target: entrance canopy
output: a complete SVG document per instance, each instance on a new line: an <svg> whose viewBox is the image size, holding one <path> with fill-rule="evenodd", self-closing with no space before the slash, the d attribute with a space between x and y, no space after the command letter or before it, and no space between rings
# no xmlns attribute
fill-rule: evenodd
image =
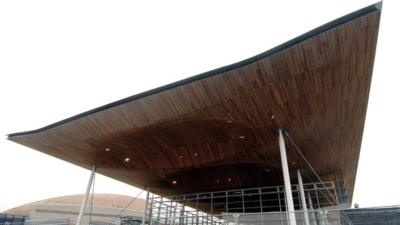
<svg viewBox="0 0 400 225"><path fill-rule="evenodd" d="M351 197L354 184L366 112L379 24L380 12L379 5L372 5L322 26L266 52L246 60L114 102L36 130L11 134L7 137L13 141L88 169L95 165L99 173L138 187L149 187L151 191L162 195L283 184L278 145L277 128L285 128L321 177L342 177ZM305 165L289 143L288 150L289 167L295 179L295 169Z"/></svg>

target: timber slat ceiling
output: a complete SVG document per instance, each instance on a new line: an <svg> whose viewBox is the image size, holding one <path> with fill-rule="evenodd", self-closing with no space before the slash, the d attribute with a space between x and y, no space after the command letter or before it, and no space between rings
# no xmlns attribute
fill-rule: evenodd
<svg viewBox="0 0 400 225"><path fill-rule="evenodd" d="M351 197L355 179L366 112L381 10L374 5L339 19L306 34L276 49L239 63L136 96L93 110L38 130L8 135L10 140L86 168L96 165L99 173L138 187L149 186L153 192L161 194L172 194L180 192L210 191L224 189L278 184L282 183L282 178L277 140L277 127L283 127L288 131L319 174L329 177L340 175L344 180ZM288 147L291 171L302 165L300 158Z"/></svg>

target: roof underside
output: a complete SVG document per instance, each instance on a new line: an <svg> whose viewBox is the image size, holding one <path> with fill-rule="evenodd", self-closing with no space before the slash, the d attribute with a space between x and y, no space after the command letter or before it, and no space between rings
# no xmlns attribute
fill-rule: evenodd
<svg viewBox="0 0 400 225"><path fill-rule="evenodd" d="M154 193L168 194L270 185L282 183L282 177L276 131L277 127L284 127L290 134L319 174L326 177L340 177L344 180L351 197L355 180L372 72L380 15L376 4L338 19L275 48L250 59L106 105L37 130L8 135L10 140L83 167L90 168L95 164L99 173L138 187L150 187ZM288 148L291 171L303 165L301 159Z"/></svg>

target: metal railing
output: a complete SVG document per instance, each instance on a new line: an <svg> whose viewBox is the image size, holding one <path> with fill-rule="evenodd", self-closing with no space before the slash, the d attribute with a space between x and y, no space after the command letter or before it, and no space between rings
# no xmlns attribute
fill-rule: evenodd
<svg viewBox="0 0 400 225"><path fill-rule="evenodd" d="M147 219L154 221L159 221L163 224L172 224L168 221L174 220L174 218L190 218L194 216L201 218L206 217L205 220L209 220L211 215L216 218L224 214L233 213L261 213L275 211L283 212L287 211L286 206L284 186L271 186L265 187L252 188L200 193L178 195L166 197L158 196L153 196L148 200ZM308 200L308 207L314 209L318 209L326 207L335 207L341 203L337 193L337 187L334 182L326 182L322 183L308 183L304 184L304 190ZM298 185L292 185L294 205L296 210L301 209L300 196Z"/></svg>
<svg viewBox="0 0 400 225"><path fill-rule="evenodd" d="M153 216L151 220L146 220L146 224L153 225L288 225L288 213L294 213L296 218L297 225L305 225L304 212L295 210L295 212L275 212L253 213L224 213L216 215L204 214L200 214L193 211L186 213L181 216L164 218L160 220L155 220ZM363 208L355 209L330 209L308 210L309 224L312 225L396 225L400 224L400 206L394 206L390 207ZM28 220L24 222L2 222L0 225L71 225L71 220L65 219L41 219L39 220ZM121 225L121 222L110 223L101 221L91 221L91 225ZM142 221L134 221L133 225L140 225Z"/></svg>
<svg viewBox="0 0 400 225"><path fill-rule="evenodd" d="M275 212L261 213L257 213L237 214L225 215L222 217L226 220L226 224L233 225L251 224L254 225L289 225L288 216L289 213L295 214L296 221L297 225L306 225L304 217L304 211L294 211L296 212ZM309 221L309 225L326 225L325 220L323 214L319 211L308 211Z"/></svg>
<svg viewBox="0 0 400 225"><path fill-rule="evenodd" d="M400 225L400 206L388 206L386 207L376 207L366 208L346 209L338 210L336 209L327 211L326 214L327 221L331 224L352 225Z"/></svg>
<svg viewBox="0 0 400 225"><path fill-rule="evenodd" d="M308 224L313 225L400 225L400 206L394 207L385 207L357 209L340 209L308 210ZM178 218L171 218L167 221L152 221L151 224L164 225L289 225L288 218L288 213L294 213L296 218L296 225L305 225L307 224L304 217L304 211L297 211L293 212L276 212L254 213L225 213L221 215L198 215L191 214Z"/></svg>

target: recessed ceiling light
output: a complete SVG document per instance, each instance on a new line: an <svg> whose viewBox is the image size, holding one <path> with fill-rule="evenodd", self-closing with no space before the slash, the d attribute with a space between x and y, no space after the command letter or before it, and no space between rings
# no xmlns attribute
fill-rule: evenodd
<svg viewBox="0 0 400 225"><path fill-rule="evenodd" d="M110 151L110 148L105 148L106 153L107 152Z"/></svg>
<svg viewBox="0 0 400 225"><path fill-rule="evenodd" d="M265 169L265 172L270 172L270 169Z"/></svg>
<svg viewBox="0 0 400 225"><path fill-rule="evenodd" d="M297 163L294 161L291 163L294 165Z"/></svg>
<svg viewBox="0 0 400 225"><path fill-rule="evenodd" d="M198 155L198 153L194 153L194 156L197 157Z"/></svg>
<svg viewBox="0 0 400 225"><path fill-rule="evenodd" d="M245 136L241 135L237 138L241 139L245 139Z"/></svg>
<svg viewBox="0 0 400 225"><path fill-rule="evenodd" d="M221 181L218 179L215 181L218 183Z"/></svg>
<svg viewBox="0 0 400 225"><path fill-rule="evenodd" d="M179 158L182 159L183 157L183 155L180 155Z"/></svg>
<svg viewBox="0 0 400 225"><path fill-rule="evenodd" d="M231 178L228 178L228 182L231 182Z"/></svg>
<svg viewBox="0 0 400 225"><path fill-rule="evenodd" d="M174 180L172 182L173 185L177 184L177 182L178 181Z"/></svg>
<svg viewBox="0 0 400 225"><path fill-rule="evenodd" d="M162 178L165 178L165 175L161 175Z"/></svg>
<svg viewBox="0 0 400 225"><path fill-rule="evenodd" d="M228 123L232 123L234 121L230 120L225 121Z"/></svg>
<svg viewBox="0 0 400 225"><path fill-rule="evenodd" d="M129 162L130 161L130 157L129 159L128 157L124 159L125 162Z"/></svg>

